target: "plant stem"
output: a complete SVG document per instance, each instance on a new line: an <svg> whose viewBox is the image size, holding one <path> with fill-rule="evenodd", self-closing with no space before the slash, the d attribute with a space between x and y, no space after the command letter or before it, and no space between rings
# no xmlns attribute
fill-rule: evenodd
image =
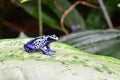
<svg viewBox="0 0 120 80"><path fill-rule="evenodd" d="M107 23L110 29L113 29L113 26L108 13L105 6L103 2L103 0L98 0L98 1L103 13Z"/></svg>
<svg viewBox="0 0 120 80"><path fill-rule="evenodd" d="M39 34L42 35L43 35L43 31L42 20L42 9L41 0L38 0L38 7L39 19Z"/></svg>
<svg viewBox="0 0 120 80"><path fill-rule="evenodd" d="M92 4L85 1L77 1L73 4L65 11L64 12L60 20L60 22L62 29L63 30L65 34L69 34L69 33L65 27L64 24L64 20L67 15L78 5L80 4L88 6L94 8L100 8L97 6Z"/></svg>

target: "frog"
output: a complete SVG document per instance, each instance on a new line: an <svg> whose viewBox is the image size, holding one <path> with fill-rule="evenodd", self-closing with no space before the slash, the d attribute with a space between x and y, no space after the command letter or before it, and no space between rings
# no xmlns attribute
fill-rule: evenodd
<svg viewBox="0 0 120 80"><path fill-rule="evenodd" d="M55 34L53 35L47 35L39 36L31 40L24 44L24 50L29 53L36 52L36 51L40 51L44 54L50 56L54 55L50 53L56 52L56 51L51 49L49 45L49 44L58 40L58 38ZM47 49L44 48L45 46L46 48Z"/></svg>

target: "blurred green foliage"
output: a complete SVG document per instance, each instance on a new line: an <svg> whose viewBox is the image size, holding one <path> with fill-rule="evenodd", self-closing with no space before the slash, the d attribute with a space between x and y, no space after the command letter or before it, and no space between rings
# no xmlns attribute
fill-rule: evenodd
<svg viewBox="0 0 120 80"><path fill-rule="evenodd" d="M77 25L78 29L78 31L89 29L106 29L108 27L102 12L101 9L97 9L88 7L82 5L78 5L78 6L73 9L75 10L73 10L66 16L65 21L64 23L68 30L70 30L71 26L73 25ZM76 1L66 0L42 0L42 15L43 23L44 23L56 29L61 30L60 19L63 14L73 3L77 1L77 0ZM37 4L38 6L37 0L19 0L25 2L20 4L23 9L24 9L33 16L37 18L38 18L38 8ZM117 6L117 5L120 0L103 0L106 7L107 11L109 14L109 15L113 15L112 14L115 10ZM99 4L97 0L84 0L85 2L88 1L92 4L99 6ZM99 22L99 26L98 24Z"/></svg>

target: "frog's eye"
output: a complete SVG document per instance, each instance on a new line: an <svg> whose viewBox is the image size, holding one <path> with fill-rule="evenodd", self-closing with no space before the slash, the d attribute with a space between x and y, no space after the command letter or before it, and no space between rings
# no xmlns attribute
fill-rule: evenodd
<svg viewBox="0 0 120 80"><path fill-rule="evenodd" d="M58 40L58 37L55 35L50 36L53 38L51 39Z"/></svg>

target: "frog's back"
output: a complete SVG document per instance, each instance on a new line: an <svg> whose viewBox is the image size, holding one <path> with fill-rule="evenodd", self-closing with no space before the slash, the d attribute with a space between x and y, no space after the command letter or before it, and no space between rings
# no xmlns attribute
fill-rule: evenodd
<svg viewBox="0 0 120 80"><path fill-rule="evenodd" d="M36 37L33 42L34 45L36 49L40 49L38 48L44 43L46 39L45 40L45 36L38 36L40 37Z"/></svg>

